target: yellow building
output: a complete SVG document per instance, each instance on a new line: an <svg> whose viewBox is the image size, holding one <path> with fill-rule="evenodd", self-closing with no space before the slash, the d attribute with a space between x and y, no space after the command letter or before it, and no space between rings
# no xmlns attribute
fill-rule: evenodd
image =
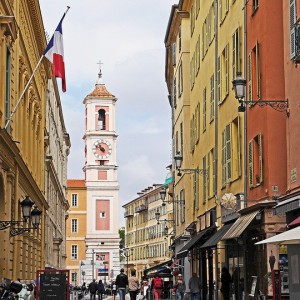
<svg viewBox="0 0 300 300"><path fill-rule="evenodd" d="M50 174L56 176L56 167L49 174L48 169L51 165L51 154L60 152L54 148L50 137L50 145L46 122L48 106L46 102L48 94L47 87L49 81L56 81L52 77L51 66L47 60L43 60L23 96L21 96L27 83L39 61L46 46L46 39L38 0L28 1L0 1L0 138L0 242L1 246L0 257L0 278L28 280L34 279L37 269L44 269L46 265L60 267L64 265L65 248L62 242L65 238L65 213L67 206L63 189L64 182L62 177L56 177L55 186L56 193L51 193L48 188L53 189L54 181L45 176ZM61 146L61 161L57 162L60 166L61 174L66 174L67 150L70 146L69 139L64 126L56 82L52 90L55 94L57 107L61 114L58 118L48 121L54 126L60 123L58 133ZM32 216L24 223L20 203L27 195L34 203L32 209L36 208L42 214L38 230L33 228ZM55 196L55 203L61 208L59 212L51 222L47 218L53 214L47 211L52 200ZM51 238L46 233L50 225L53 233ZM47 253L50 249L53 255L50 260ZM48 154L47 166L45 161Z"/></svg>
<svg viewBox="0 0 300 300"><path fill-rule="evenodd" d="M183 228L190 233L190 237L181 248L175 247L175 254L184 266L184 275L188 278L192 272L197 272L200 276L203 285L202 298L213 297L214 291L214 282L218 282L221 267L229 264L221 239L230 226L235 214L232 209L229 215L228 203L232 201L236 203L235 208L243 206L244 177L243 144L243 129L244 115L238 113L238 104L233 93L231 81L235 78L237 73L244 70L243 56L244 42L243 38L244 18L243 5L242 1L216 0L205 1L195 0L180 0L178 6L173 6L171 13L165 41L167 49L166 68L166 79L171 98L171 105L173 113L173 129L174 161L181 161L180 173L173 162L174 178L174 199L181 199L185 193L185 222L177 222L176 239L180 238ZM189 109L186 108L185 103L189 104ZM187 62L184 57L188 58Z"/></svg>
<svg viewBox="0 0 300 300"><path fill-rule="evenodd" d="M168 203L163 203L159 192L164 188L161 184L155 184L138 193L138 197L122 206L125 210L124 217L126 219L125 226L125 244L121 250L121 255L124 259L124 268L126 273L130 274L130 269L135 269L138 277L141 281L145 272L151 272L156 269L158 265L169 263L171 258L169 248L171 242L171 238L173 225L173 216L172 205Z"/></svg>
<svg viewBox="0 0 300 300"><path fill-rule="evenodd" d="M85 277L87 268L93 268L92 262L86 263L86 245L85 241L86 233L86 208L87 204L85 180L79 180L69 179L67 185L68 192L67 197L69 204L68 218L67 222L66 231L66 242L67 262L66 260L67 269L70 270L71 282L74 285L81 284L85 281Z"/></svg>

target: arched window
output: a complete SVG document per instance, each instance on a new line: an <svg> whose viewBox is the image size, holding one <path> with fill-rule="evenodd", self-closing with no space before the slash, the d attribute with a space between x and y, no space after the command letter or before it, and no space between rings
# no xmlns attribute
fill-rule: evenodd
<svg viewBox="0 0 300 300"><path fill-rule="evenodd" d="M106 129L105 118L105 111L104 109L100 109L98 112L98 130L104 130Z"/></svg>

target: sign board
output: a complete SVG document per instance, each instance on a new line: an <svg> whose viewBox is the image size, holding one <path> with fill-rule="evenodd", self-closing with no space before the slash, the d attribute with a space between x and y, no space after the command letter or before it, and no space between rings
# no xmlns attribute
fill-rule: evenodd
<svg viewBox="0 0 300 300"><path fill-rule="evenodd" d="M67 294L67 285L66 287L67 281L66 274L46 273L44 274L40 274L40 299L47 300L45 299L66 300Z"/></svg>

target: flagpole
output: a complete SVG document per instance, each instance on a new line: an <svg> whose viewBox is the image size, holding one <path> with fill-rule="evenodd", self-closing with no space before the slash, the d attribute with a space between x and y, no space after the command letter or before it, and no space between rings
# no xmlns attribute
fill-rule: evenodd
<svg viewBox="0 0 300 300"><path fill-rule="evenodd" d="M24 89L17 102L15 107L12 112L9 118L6 123L4 128L7 129L8 126L11 121L11 120L17 109L23 97L31 82L38 68L41 63L43 58L44 58L44 55L42 55L38 62L29 79ZM70 8L70 6L67 6L67 9L64 15L67 13Z"/></svg>
<svg viewBox="0 0 300 300"><path fill-rule="evenodd" d="M41 62L44 57L44 55L42 55L35 68L24 89L17 102L15 107L10 116L5 125L5 129L7 129L8 125L10 122L18 107L23 97L31 82L33 77L39 66Z"/></svg>

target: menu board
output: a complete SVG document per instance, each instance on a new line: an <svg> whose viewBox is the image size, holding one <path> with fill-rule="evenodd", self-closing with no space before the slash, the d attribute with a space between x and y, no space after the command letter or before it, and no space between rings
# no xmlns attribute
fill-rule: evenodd
<svg viewBox="0 0 300 300"><path fill-rule="evenodd" d="M47 273L45 274L41 274L40 277L40 297L38 298L45 300L51 299L60 300L66 300L66 290L67 292L66 285L67 281L66 280L66 274Z"/></svg>

